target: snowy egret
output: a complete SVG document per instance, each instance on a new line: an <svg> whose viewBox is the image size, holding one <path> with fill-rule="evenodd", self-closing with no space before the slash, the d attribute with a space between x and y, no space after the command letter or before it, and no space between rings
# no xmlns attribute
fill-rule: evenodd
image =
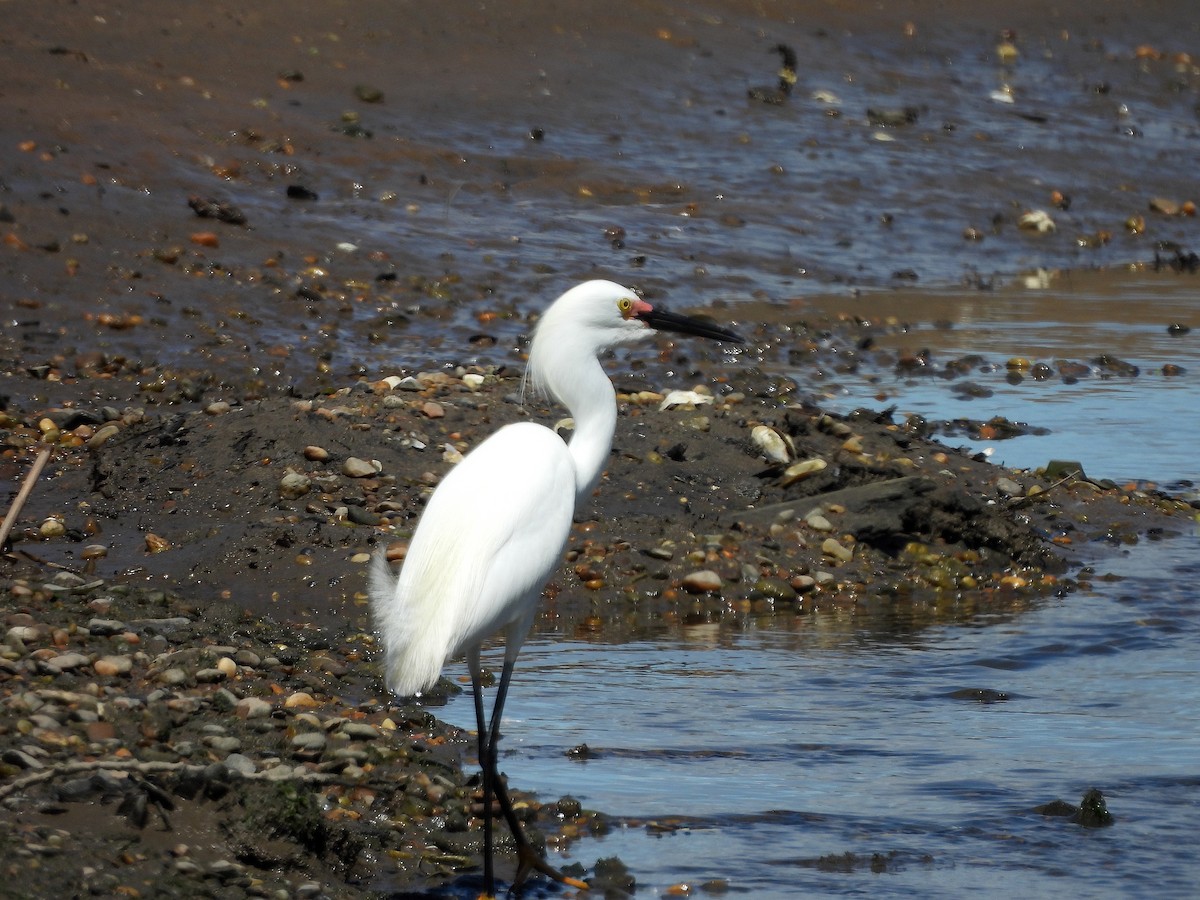
<svg viewBox="0 0 1200 900"><path fill-rule="evenodd" d="M483 442L446 475L428 502L411 541L398 577L394 576L383 552L377 553L371 576L370 601L383 648L388 689L403 697L416 695L435 684L446 661L465 653L472 683L483 781L484 855L484 897L494 895L491 812L493 795L516 840L520 864L513 882L518 885L534 868L559 881L586 888L585 884L564 876L533 851L523 835L497 768L501 715L515 661L531 625L543 587L562 560L577 500L588 497L600 478L611 449L617 418L615 391L597 358L604 350L650 337L658 329L744 344L739 335L709 323L658 309L617 283L597 280L576 286L554 301L536 325L525 380L535 389L568 408L574 419L574 432L568 443L548 427L528 422L506 425ZM485 723L480 660L483 640L503 631L505 655L490 721Z"/></svg>

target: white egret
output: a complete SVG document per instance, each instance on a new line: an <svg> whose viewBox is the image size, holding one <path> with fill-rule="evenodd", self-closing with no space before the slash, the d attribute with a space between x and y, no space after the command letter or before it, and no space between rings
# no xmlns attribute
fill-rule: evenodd
<svg viewBox="0 0 1200 900"><path fill-rule="evenodd" d="M377 629L383 644L385 676L389 689L401 697L416 695L435 684L446 661L465 654L472 681L483 782L484 852L484 897L494 896L492 849L492 800L494 796L515 838L519 858L516 885L534 868L559 881L586 888L586 884L564 876L533 851L523 835L497 768L501 716L514 664L533 621L543 587L561 563L577 501L589 496L608 460L617 419L615 392L597 357L616 345L643 340L661 329L743 344L743 338L723 328L653 307L620 284L596 280L576 286L557 299L537 323L529 354L526 383L568 408L574 419L574 432L568 443L548 427L528 422L505 425L477 447L446 475L426 505L397 579L380 551L372 571L370 596ZM490 722L485 722L480 661L482 642L499 631L505 636L505 655Z"/></svg>

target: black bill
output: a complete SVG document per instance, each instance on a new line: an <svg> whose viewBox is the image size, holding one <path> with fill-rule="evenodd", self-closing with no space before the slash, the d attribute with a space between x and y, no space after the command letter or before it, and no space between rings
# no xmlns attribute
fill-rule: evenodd
<svg viewBox="0 0 1200 900"><path fill-rule="evenodd" d="M640 314L638 318L656 330L667 331L704 337L714 340L740 344L744 344L748 342L737 333L719 326L707 320L674 313L658 308L653 308L647 312Z"/></svg>

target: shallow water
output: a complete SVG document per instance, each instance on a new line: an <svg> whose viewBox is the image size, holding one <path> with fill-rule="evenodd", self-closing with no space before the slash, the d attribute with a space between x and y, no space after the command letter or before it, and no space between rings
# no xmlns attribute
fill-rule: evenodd
<svg viewBox="0 0 1200 900"><path fill-rule="evenodd" d="M1048 286L968 295L950 292L934 297L897 292L875 293L851 300L815 299L809 310L842 311L879 322L890 317L910 325L903 332L878 338L877 346L901 352L929 351L929 374L917 375L884 367L867 367L852 376L834 375L818 389L821 404L844 413L861 406L873 409L895 405L897 422L914 413L932 421L1002 417L1050 432L988 442L955 435L943 439L953 446L966 446L1003 465L1034 469L1052 459L1078 460L1091 477L1149 480L1184 491L1200 480L1200 416L1190 414L1195 376L1200 373L1200 311L1195 304L1197 285L1194 277L1140 273L1069 273L1053 278ZM1006 364L1016 357L1047 365L1057 371L1043 381L1008 369ZM949 379L932 374L948 362L970 355L980 357L968 373ZM1136 376L1105 372L1095 361L1106 354L1138 367ZM1057 373L1058 360L1085 364L1089 372L1071 384ZM975 398L955 391L968 381L991 394ZM1182 375L1163 375L1168 365L1183 367ZM1170 325L1183 325L1188 332L1170 331ZM809 376L802 370L791 371L800 380Z"/></svg>
<svg viewBox="0 0 1200 900"><path fill-rule="evenodd" d="M736 633L710 628L614 647L590 646L539 634L523 652L507 711L502 767L518 785L533 787L547 800L567 793L630 824L605 837L577 842L561 862L619 856L639 880L639 896L659 896L669 885L726 879L734 893L758 897L839 895L959 897L975 891L987 896L1193 896L1200 863L1192 851L1200 799L1200 734L1190 713L1200 702L1194 661L1200 652L1200 623L1194 589L1200 540L1195 533L1130 550L1104 570L1123 577L1018 614L1000 613L912 633L891 627L851 629L831 613L818 613L790 630ZM1107 829L1087 829L1031 811L1056 797L1075 802L1092 786L1101 789L1117 824ZM470 698L463 696L439 714L462 727L471 726ZM975 688L1005 692L1009 699L988 703L950 695ZM566 758L567 750L585 742L596 755L585 763Z"/></svg>

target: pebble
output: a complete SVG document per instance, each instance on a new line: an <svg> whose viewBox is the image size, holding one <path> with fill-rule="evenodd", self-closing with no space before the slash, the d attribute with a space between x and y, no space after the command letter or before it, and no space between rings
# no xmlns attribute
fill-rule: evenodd
<svg viewBox="0 0 1200 900"><path fill-rule="evenodd" d="M281 496L285 499L296 499L308 493L311 488L311 479L302 473L289 470L280 480L278 489Z"/></svg>
<svg viewBox="0 0 1200 900"><path fill-rule="evenodd" d="M372 477L378 474L382 471L382 465L375 461L369 461L361 459L357 457L348 457L343 463L341 470L343 474L348 477L355 478Z"/></svg>
<svg viewBox="0 0 1200 900"><path fill-rule="evenodd" d="M366 723L350 722L346 722L339 729L340 733L343 734L352 740L372 740L377 738L381 735L376 727Z"/></svg>
<svg viewBox="0 0 1200 900"><path fill-rule="evenodd" d="M304 457L310 461L323 462L328 460L330 455L327 450L319 446L309 445L304 448L303 453Z"/></svg>
<svg viewBox="0 0 1200 900"><path fill-rule="evenodd" d="M256 770L256 766L253 760L243 754L236 752L232 752L223 761L225 766L229 771L237 773L244 776L249 776L254 774Z"/></svg>
<svg viewBox="0 0 1200 900"><path fill-rule="evenodd" d="M705 593L719 592L723 586L723 582L719 574L711 570L698 570L687 574L682 580L682 586L687 592L696 594Z"/></svg>
<svg viewBox="0 0 1200 900"><path fill-rule="evenodd" d="M834 527L830 521L823 515L818 512L814 511L808 514L805 518L806 524L814 530L822 532L828 532L832 531Z"/></svg>
<svg viewBox="0 0 1200 900"><path fill-rule="evenodd" d="M294 736L291 740L291 745L298 750L323 750L327 744L327 736L320 732L303 732Z"/></svg>
<svg viewBox="0 0 1200 900"><path fill-rule="evenodd" d="M243 698L237 702L234 709L235 713L239 718L248 720L269 717L272 711L272 705L266 701L256 697Z"/></svg>
<svg viewBox="0 0 1200 900"><path fill-rule="evenodd" d="M309 692L299 691L292 694L285 700L284 705L286 709L311 708L318 706L317 702Z"/></svg>
<svg viewBox="0 0 1200 900"><path fill-rule="evenodd" d="M827 538L822 544L822 552L826 555L836 560L843 562L849 562L853 557L853 550L844 546L834 538Z"/></svg>
<svg viewBox="0 0 1200 900"><path fill-rule="evenodd" d="M100 657L92 666L97 675L108 676L127 675L132 671L133 661L130 657L118 655Z"/></svg>
<svg viewBox="0 0 1200 900"><path fill-rule="evenodd" d="M1024 492L1020 485L1011 479L1002 477L997 480L996 485L997 491L1002 494L1009 497L1019 497L1023 496Z"/></svg>
<svg viewBox="0 0 1200 900"><path fill-rule="evenodd" d="M63 535L66 531L65 524L58 518L53 517L45 519L38 530L43 537L49 538L56 537Z"/></svg>
<svg viewBox="0 0 1200 900"><path fill-rule="evenodd" d="M169 550L171 546L168 540L154 533L147 533L145 537L145 547L148 553L155 554Z"/></svg>
<svg viewBox="0 0 1200 900"><path fill-rule="evenodd" d="M87 622L88 633L92 635L103 636L110 636L121 633L127 630L125 623L115 620L110 620L97 618L93 618Z"/></svg>
<svg viewBox="0 0 1200 900"><path fill-rule="evenodd" d="M88 657L79 653L71 652L52 657L47 661L49 665L61 670L70 670L89 665L91 661Z"/></svg>

